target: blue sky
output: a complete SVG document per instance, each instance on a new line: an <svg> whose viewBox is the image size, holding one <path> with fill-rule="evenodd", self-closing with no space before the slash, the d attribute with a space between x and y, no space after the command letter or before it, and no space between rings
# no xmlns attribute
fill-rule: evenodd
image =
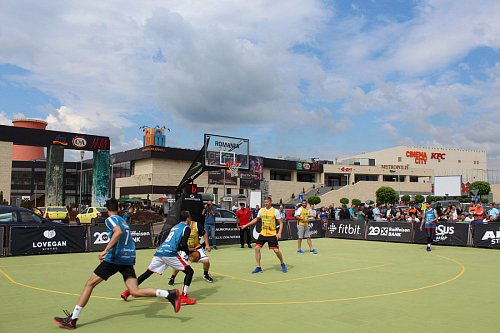
<svg viewBox="0 0 500 333"><path fill-rule="evenodd" d="M167 145L200 149L205 132L250 138L252 154L271 157L284 156L331 159L402 144L487 150L490 169L500 169L500 142L498 134L500 117L500 2L491 0L468 1L452 0L408 1L393 0L337 1L181 1L88 1L82 2L21 0L0 2L0 123L9 125L12 118L26 117L45 119L51 129L109 135L112 139L112 151L119 151L139 147L142 136L139 126L145 125L170 127Z"/></svg>

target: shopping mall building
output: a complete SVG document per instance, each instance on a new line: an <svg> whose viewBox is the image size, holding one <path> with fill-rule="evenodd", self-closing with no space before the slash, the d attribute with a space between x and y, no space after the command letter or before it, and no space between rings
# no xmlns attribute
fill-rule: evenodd
<svg viewBox="0 0 500 333"><path fill-rule="evenodd" d="M407 146L398 146L390 148L356 155L332 161L286 159L250 156L250 160L259 167L252 170L240 171L238 177L233 177L229 171L220 170L205 172L195 181L200 192L213 194L217 202L232 205L231 201L248 201L251 191L261 191L262 195L271 195L275 202L295 202L301 194L306 196L319 195L324 205L339 205L340 198L375 200L375 191L382 186L391 186L401 195L432 194L434 176L461 175L463 192L467 192L467 184L480 180L491 181L494 198L500 199L498 171L488 171L486 151ZM143 147L113 154L110 159L110 194L116 197L136 197L144 199L173 198L177 186L200 151L189 149L165 147L164 130L152 129L150 139L145 134ZM2 171L6 177L1 177L0 187L5 197L15 204L21 198L44 193L44 160L39 158L34 162L12 160L12 149L0 149ZM65 163L65 205L77 203L81 194L83 204L91 201L92 176L92 160Z"/></svg>
<svg viewBox="0 0 500 333"><path fill-rule="evenodd" d="M357 198L363 201L375 199L375 191L382 186L391 186L401 195L432 194L433 176L461 175L464 193L467 189L467 184L479 180L488 180L486 152L482 151L404 146L398 146L392 148L360 154L335 161L302 161L250 156L261 161L262 167L260 174L249 175L242 171L238 177L232 177L227 170L225 178L222 171L204 173L196 180L199 190L208 193L213 193L217 201L228 200L231 196L235 200L248 197L250 191L260 190L264 194L272 195L274 201L290 202L296 200L300 194L320 196L323 203L338 205L340 198L345 197L350 199ZM124 162L130 170L130 176L123 177L114 173L116 196L131 196L156 198L166 195L173 195L176 186L198 153L194 150L162 147L145 147L112 155L116 162L114 167L123 170Z"/></svg>

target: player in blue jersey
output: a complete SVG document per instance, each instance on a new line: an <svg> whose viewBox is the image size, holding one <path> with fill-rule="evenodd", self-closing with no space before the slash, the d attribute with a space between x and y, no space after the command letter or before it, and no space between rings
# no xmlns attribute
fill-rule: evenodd
<svg viewBox="0 0 500 333"><path fill-rule="evenodd" d="M139 289L134 268L136 256L135 249L135 243L131 236L130 229L125 220L118 215L118 201L115 199L111 199L106 202L106 208L109 216L105 222L110 240L105 249L97 255L101 262L91 275L90 279L86 283L83 291L80 296L72 314L65 310L67 317L55 317L54 322L63 328L72 329L76 329L76 323L83 308L87 303L91 295L94 288L100 283L118 272L122 274L125 284L130 292L135 297L154 297L154 296L166 298L174 307L174 311L178 312L181 306L179 292L177 289L172 290L152 289Z"/></svg>
<svg viewBox="0 0 500 333"><path fill-rule="evenodd" d="M138 285L147 279L154 273L162 275L166 268L170 266L175 270L183 271L185 274L183 290L180 299L181 305L192 305L197 301L188 297L188 289L191 283L194 273L194 271L184 259L179 255L179 251L183 251L187 254L193 252L188 247L188 242L191 232L191 217L189 211L181 211L180 216L181 222L172 227L168 236L156 251L147 270L138 278ZM126 301L130 293L128 289L120 295Z"/></svg>
<svg viewBox="0 0 500 333"><path fill-rule="evenodd" d="M431 245L435 237L438 218L437 211L431 207L431 202L426 202L426 208L423 213L422 221L420 227L421 232L425 224L425 229L427 237L427 251L430 252L431 250Z"/></svg>

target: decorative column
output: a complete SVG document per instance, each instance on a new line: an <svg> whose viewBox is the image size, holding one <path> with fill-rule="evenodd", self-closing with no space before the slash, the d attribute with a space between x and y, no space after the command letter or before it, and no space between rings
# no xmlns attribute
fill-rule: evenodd
<svg viewBox="0 0 500 333"><path fill-rule="evenodd" d="M63 206L63 188L64 166L64 147L56 145L52 145L47 148L46 176L45 187L45 206Z"/></svg>
<svg viewBox="0 0 500 333"><path fill-rule="evenodd" d="M103 207L109 198L110 165L110 154L109 150L98 150L93 152L93 166L92 199L92 206L97 207Z"/></svg>

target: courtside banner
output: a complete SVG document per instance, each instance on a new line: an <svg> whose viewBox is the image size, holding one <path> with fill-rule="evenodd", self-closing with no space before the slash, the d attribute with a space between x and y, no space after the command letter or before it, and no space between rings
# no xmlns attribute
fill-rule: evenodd
<svg viewBox="0 0 500 333"><path fill-rule="evenodd" d="M412 223L392 222L380 222L369 221L367 224L367 229L366 240L382 241L397 242L409 243L413 241L412 232L413 227Z"/></svg>
<svg viewBox="0 0 500 333"><path fill-rule="evenodd" d="M478 247L484 247L491 248L500 249L500 223L491 223L489 224L477 224L475 228L474 235L474 245Z"/></svg>
<svg viewBox="0 0 500 333"><path fill-rule="evenodd" d="M320 220L310 220L309 223L310 232L311 238L320 238L324 237L325 233L325 232L323 229L323 222Z"/></svg>
<svg viewBox="0 0 500 333"><path fill-rule="evenodd" d="M85 234L83 226L76 226L28 227L16 227L10 227L9 247L8 252L10 255L43 254L60 253L81 252L85 252Z"/></svg>
<svg viewBox="0 0 500 333"><path fill-rule="evenodd" d="M4 252L4 236L5 232L3 227L0 227L0 256L3 256Z"/></svg>
<svg viewBox="0 0 500 333"><path fill-rule="evenodd" d="M435 239L433 243L443 245L466 246L468 242L469 225L465 223L439 223L436 229L436 235ZM427 243L426 237L425 226L421 232L420 230L420 223L414 223L414 243L423 244Z"/></svg>
<svg viewBox="0 0 500 333"><path fill-rule="evenodd" d="M329 220L327 229L326 233L326 237L340 238L355 239L365 239L365 221L361 221L339 220L341 221L333 220Z"/></svg>
<svg viewBox="0 0 500 333"><path fill-rule="evenodd" d="M216 245L223 245L240 244L239 230L237 228L237 223L229 222L223 223L216 223L215 233L216 241Z"/></svg>
<svg viewBox="0 0 500 333"><path fill-rule="evenodd" d="M100 225L96 226L88 226L88 251L103 251L110 240L108 234L107 229L105 225ZM131 235L136 245L136 249L153 248L152 234L150 225L131 225L130 227Z"/></svg>

